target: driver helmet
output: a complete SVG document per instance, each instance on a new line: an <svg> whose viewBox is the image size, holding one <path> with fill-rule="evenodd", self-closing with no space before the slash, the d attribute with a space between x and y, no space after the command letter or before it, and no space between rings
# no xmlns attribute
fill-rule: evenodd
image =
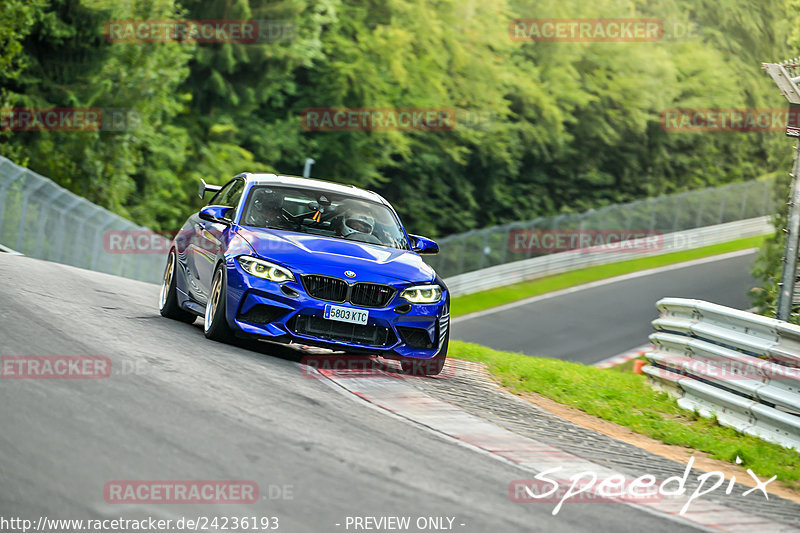
<svg viewBox="0 0 800 533"><path fill-rule="evenodd" d="M266 215L275 215L281 206L281 198L278 193L268 188L263 188L256 191L254 197L254 207L258 213Z"/></svg>
<svg viewBox="0 0 800 533"><path fill-rule="evenodd" d="M342 236L346 236L357 233L371 234L375 224L374 217L368 213L364 211L354 209L348 211L343 217L341 230Z"/></svg>

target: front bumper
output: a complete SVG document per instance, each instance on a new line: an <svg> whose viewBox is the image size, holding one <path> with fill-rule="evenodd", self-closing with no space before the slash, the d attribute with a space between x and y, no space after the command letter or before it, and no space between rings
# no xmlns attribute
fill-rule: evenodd
<svg viewBox="0 0 800 533"><path fill-rule="evenodd" d="M370 353L390 357L395 356L428 359L438 354L446 337L449 326L449 298L445 289L440 301L434 304L410 304L398 294L410 284L390 282L397 290L389 304L381 308L366 308L347 303L330 302L311 297L306 291L296 270L297 281L276 283L247 274L235 259L227 261L227 318L230 325L245 334L283 342L292 341L304 344L357 353ZM363 326L328 320L323 317L326 305L346 307L370 312L367 325ZM403 313L395 309L400 305L410 309Z"/></svg>

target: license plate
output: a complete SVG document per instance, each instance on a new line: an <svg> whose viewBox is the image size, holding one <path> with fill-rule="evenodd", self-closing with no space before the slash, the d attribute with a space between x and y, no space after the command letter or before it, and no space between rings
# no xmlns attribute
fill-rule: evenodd
<svg viewBox="0 0 800 533"><path fill-rule="evenodd" d="M326 319L343 322L365 325L368 323L369 312L361 310L337 306L325 305L324 318Z"/></svg>

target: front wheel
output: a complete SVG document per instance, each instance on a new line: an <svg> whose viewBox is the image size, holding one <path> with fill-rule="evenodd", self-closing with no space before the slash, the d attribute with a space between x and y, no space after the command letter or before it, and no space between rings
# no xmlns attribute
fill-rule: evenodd
<svg viewBox="0 0 800 533"><path fill-rule="evenodd" d="M226 290L227 288L224 264L220 264L215 271L206 307L204 322L204 332L206 337L212 340L223 342L230 342L234 337L233 332L226 320Z"/></svg>
<svg viewBox="0 0 800 533"><path fill-rule="evenodd" d="M171 250L169 254L162 282L159 301L160 313L164 317L181 321L190 324L195 321L196 315L180 308L177 297L176 281L177 275L177 263L175 251Z"/></svg>
<svg viewBox="0 0 800 533"><path fill-rule="evenodd" d="M445 364L449 342L449 331L444 340L441 348L438 354L432 358L428 359L424 359L406 358L401 361L401 368L405 374L416 376L433 376L441 373Z"/></svg>

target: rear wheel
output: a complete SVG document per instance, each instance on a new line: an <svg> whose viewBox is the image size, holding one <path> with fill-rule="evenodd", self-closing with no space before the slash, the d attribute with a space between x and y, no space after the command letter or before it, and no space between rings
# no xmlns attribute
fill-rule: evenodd
<svg viewBox="0 0 800 533"><path fill-rule="evenodd" d="M159 304L161 315L168 318L178 320L190 324L195 321L196 315L180 308L177 297L176 280L177 263L175 251L171 250L169 254L162 282Z"/></svg>
<svg viewBox="0 0 800 533"><path fill-rule="evenodd" d="M444 340L441 348L438 354L432 358L428 359L405 358L401 362L402 371L406 374L418 376L431 376L440 374L444 367L448 350L449 340L449 331Z"/></svg>
<svg viewBox="0 0 800 533"><path fill-rule="evenodd" d="M233 332L226 320L226 280L224 264L220 264L217 268L214 274L206 308L204 323L204 332L206 337L213 340L221 342L230 342L234 337Z"/></svg>

